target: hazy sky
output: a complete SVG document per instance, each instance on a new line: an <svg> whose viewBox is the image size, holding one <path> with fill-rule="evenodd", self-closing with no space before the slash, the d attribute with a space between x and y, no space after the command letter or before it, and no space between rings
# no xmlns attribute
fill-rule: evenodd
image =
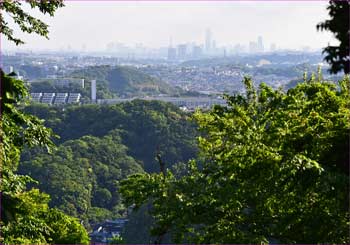
<svg viewBox="0 0 350 245"><path fill-rule="evenodd" d="M66 6L58 10L54 17L43 16L26 8L32 13L50 25L50 41L35 35L24 35L17 31L16 33L25 40L26 44L21 46L22 49L53 49L58 50L69 46L80 51L85 44L86 50L105 50L108 42L120 42L130 45L141 43L148 47L168 46L171 35L174 45L186 42L196 42L200 44L204 43L205 29L210 28L217 43L217 46L241 44L248 45L249 41L255 41L259 35L263 36L264 45L269 47L271 43L276 43L278 47L287 48L299 48L303 46L309 46L313 48L320 48L326 46L332 39L332 34L316 32L316 24L327 18L327 1L169 1L165 2L159 1L65 1ZM11 49L15 47L2 37L2 49Z"/></svg>

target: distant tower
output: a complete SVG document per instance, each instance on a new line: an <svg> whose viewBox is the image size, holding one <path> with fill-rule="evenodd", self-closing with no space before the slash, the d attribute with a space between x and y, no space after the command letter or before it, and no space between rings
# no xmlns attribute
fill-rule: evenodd
<svg viewBox="0 0 350 245"><path fill-rule="evenodd" d="M257 46L258 52L264 52L264 49L263 40L262 36L259 36L258 39L258 48Z"/></svg>
<svg viewBox="0 0 350 245"><path fill-rule="evenodd" d="M178 58L181 59L185 59L185 58L187 54L187 45L185 44L181 44L179 45L178 46Z"/></svg>
<svg viewBox="0 0 350 245"><path fill-rule="evenodd" d="M81 84L82 88L85 88L85 80L83 79L81 79Z"/></svg>
<svg viewBox="0 0 350 245"><path fill-rule="evenodd" d="M273 52L275 52L277 48L276 49L276 44L274 43L272 43L270 47L270 51Z"/></svg>
<svg viewBox="0 0 350 245"><path fill-rule="evenodd" d="M205 46L206 52L210 52L212 43L212 34L210 29L208 29L206 30L205 41Z"/></svg>
<svg viewBox="0 0 350 245"><path fill-rule="evenodd" d="M95 102L96 100L96 80L91 80L91 101Z"/></svg>
<svg viewBox="0 0 350 245"><path fill-rule="evenodd" d="M175 60L176 58L176 48L169 47L168 50L168 60Z"/></svg>
<svg viewBox="0 0 350 245"><path fill-rule="evenodd" d="M193 58L200 58L198 57L202 56L202 48L199 46L194 46L193 49Z"/></svg>
<svg viewBox="0 0 350 245"><path fill-rule="evenodd" d="M169 40L168 55L168 60L175 60L176 58L176 48L174 48L172 47L173 43L172 37L170 37Z"/></svg>

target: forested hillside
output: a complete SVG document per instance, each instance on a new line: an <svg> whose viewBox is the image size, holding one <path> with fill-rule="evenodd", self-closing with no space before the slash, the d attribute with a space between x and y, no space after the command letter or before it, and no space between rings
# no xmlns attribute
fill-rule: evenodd
<svg viewBox="0 0 350 245"><path fill-rule="evenodd" d="M120 196L118 192L118 181L127 177L128 175L143 172L142 167L131 156L127 155L127 147L121 143L121 139L116 130L105 136L100 138L91 136L84 136L75 140L69 140L59 146L57 150L50 155L41 153L31 157L29 161L24 161L20 168L21 173L30 175L42 184L38 186L42 191L50 194L51 198L50 205L59 209L70 215L91 223L104 219L116 218L123 214L125 211L120 201Z"/></svg>
<svg viewBox="0 0 350 245"><path fill-rule="evenodd" d="M51 128L61 138L55 141L59 144L72 139L77 139L83 136L88 135L99 137L105 136L112 130L118 129L121 136L121 142L128 147L128 153L140 162L147 172L158 171L159 167L155 159L156 153L161 153L164 161L170 166L177 162L186 161L190 158L194 157L196 152L196 127L194 122L190 120L190 114L184 113L173 105L157 101L153 101L133 100L135 101L113 105L95 105L73 106L64 108L52 107L45 105L32 105L26 108L26 111L46 120L45 125Z"/></svg>
<svg viewBox="0 0 350 245"><path fill-rule="evenodd" d="M50 155L39 149L27 150L22 154L22 159L19 170L20 174L27 174L39 181L38 185L32 185L51 195L50 206L58 208L68 214L84 220L86 226L97 221L119 217L124 214L126 210L121 201L118 189L118 182L131 174L147 172L159 172L159 164L156 160L156 155L160 155L162 160L166 163L166 167L171 168L173 164L180 162L186 162L191 158L195 158L197 150L196 143L196 125L190 121L189 115L181 111L173 105L155 101L148 101L136 100L131 102L107 106L95 105L73 106L64 108L52 107L45 105L30 105L25 111L45 120L46 126L50 127L60 138L56 139L57 149Z"/></svg>
<svg viewBox="0 0 350 245"><path fill-rule="evenodd" d="M133 67L119 66L95 66L87 67L82 69L76 70L62 78L64 80L73 80L66 86L56 85L54 79L45 78L32 80L29 87L31 92L70 92L81 93L84 100L89 100L90 96L90 80L97 80L97 99L107 99L120 97L149 96L156 96L162 94L177 96L185 93L180 87L174 87L164 82L157 78L152 77ZM80 85L73 81L75 79L86 79L85 86L83 89Z"/></svg>
<svg viewBox="0 0 350 245"><path fill-rule="evenodd" d="M92 67L89 67L79 70L73 72L70 76L77 78L93 79L97 80L97 83L101 91L109 91L116 96L121 97L143 96L148 95L157 95L162 94L173 95L177 95L183 92L182 89L173 87L157 78L152 77L142 72L137 69L132 67L118 66L113 67L111 66L96 66Z"/></svg>

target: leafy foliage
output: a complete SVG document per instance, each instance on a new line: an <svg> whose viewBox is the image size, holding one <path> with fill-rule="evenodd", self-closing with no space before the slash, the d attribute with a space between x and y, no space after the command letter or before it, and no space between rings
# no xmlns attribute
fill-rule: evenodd
<svg viewBox="0 0 350 245"><path fill-rule="evenodd" d="M155 222L151 232L156 238L155 243L162 243L165 234L172 233L174 242L215 243L265 243L269 242L292 243L349 243L348 231L349 223L349 178L348 165L349 161L350 99L350 87L349 76L339 82L339 88L335 84L311 79L285 92L273 89L262 83L257 91L250 78L245 78L246 95L227 96L228 107L216 106L208 113L196 112L195 117L203 134L199 139L200 152L205 161L203 165L191 160L187 167L187 174L179 178L169 171L165 174L140 174L132 176L121 182L121 192L126 205L135 205L137 209L147 202L153 206L151 212Z"/></svg>
<svg viewBox="0 0 350 245"><path fill-rule="evenodd" d="M127 148L120 143L121 140L117 132L113 132L102 138L98 138L90 136L85 136L79 139L66 141L51 155L45 154L38 154L29 161L25 162L21 165L20 172L27 174L35 178L39 181L39 189L49 194L52 198L50 205L59 209L70 215L77 217L86 221L95 222L109 215L111 216L107 218L117 217L121 215L125 210L121 204L118 189L118 181L127 177L128 175L143 172L141 166L131 157L126 154Z"/></svg>
<svg viewBox="0 0 350 245"><path fill-rule="evenodd" d="M2 201L4 206L11 206L12 212L10 215L14 213L14 217L9 218L12 220L16 220L16 222L10 222L5 226L1 228L5 238L4 242L8 244L48 243L57 244L69 244L73 243L82 244L89 244L89 238L87 233L77 219L68 216L56 209L50 209L48 206L49 196L40 192L36 188L29 191L19 193L15 196L12 196L10 200L7 196L3 196ZM5 220L9 220L8 213L5 213Z"/></svg>
<svg viewBox="0 0 350 245"><path fill-rule="evenodd" d="M41 13L46 14L53 16L57 9L64 6L63 0L52 0L48 1L44 0L36 1L38 0L27 0L23 1L15 0L5 0L0 2L0 8L1 12L0 16L1 26L0 33L1 33L17 45L25 43L14 35L13 30L8 24L5 19L3 13L7 13L13 20L16 25L20 28L22 32L29 33L35 33L41 36L48 38L48 25L41 21L41 20L34 17L29 14L22 9L22 3L25 2L29 4L32 9L38 9Z"/></svg>
<svg viewBox="0 0 350 245"><path fill-rule="evenodd" d="M18 166L20 154L24 147L28 147L41 146L51 150L53 146L51 139L52 133L50 129L44 127L43 121L34 116L24 113L21 109L25 103L25 98L29 95L22 81L14 79L5 75L1 70L1 75L2 91L1 98L1 160L1 191L2 203L1 207L2 227L1 242L9 244L28 243L59 243L63 241L71 243L88 243L89 239L85 230L76 219L67 216L61 212L48 208L49 196L40 192L36 189L26 191L26 186L28 182L33 181L29 176L19 175L16 173ZM54 228L60 226L60 230Z"/></svg>
<svg viewBox="0 0 350 245"><path fill-rule="evenodd" d="M46 126L52 128L54 132L60 136L60 140L56 143L62 143L71 139L77 139L86 135L90 135L98 137L102 137L108 134L112 130L118 129L122 142L128 149L128 154L140 162L143 167L146 171L159 171L158 164L155 158L157 153L161 153L163 159L170 166L178 162L184 162L191 158L195 157L197 150L195 145L196 127L194 123L189 121L189 115L183 112L173 105L156 101L151 101L133 100L135 101L125 103L107 106L99 105L87 105L66 107L62 112L62 108L58 108L41 105L32 105L26 108L28 112L39 117L46 120ZM29 160L29 156L23 158Z"/></svg>
<svg viewBox="0 0 350 245"><path fill-rule="evenodd" d="M341 71L344 71L344 73L349 74L350 70L350 52L349 48L350 38L349 40L350 34L350 18L349 20L350 5L349 1L342 1L330 0L328 8L330 19L318 24L317 27L318 30L324 30L331 31L336 39L340 42L339 46L329 46L323 49L323 53L326 53L325 60L331 65L330 72L335 74Z"/></svg>
<svg viewBox="0 0 350 245"><path fill-rule="evenodd" d="M188 121L188 116L173 105L155 101L145 101L138 100L110 106L92 105L74 106L63 108L41 105L32 105L26 108L26 111L45 120L47 126L60 136L58 148L50 155L38 149L27 150L23 152L21 165L19 169L20 173L29 175L40 182L32 186L44 191L52 197L50 205L84 221L84 225L88 228L92 224L106 219L117 218L125 214L126 208L121 202L118 181L125 179L128 175L148 171L158 171L159 167L155 157L158 152L170 168L175 162L186 161L196 155L195 138L196 133L194 124Z"/></svg>

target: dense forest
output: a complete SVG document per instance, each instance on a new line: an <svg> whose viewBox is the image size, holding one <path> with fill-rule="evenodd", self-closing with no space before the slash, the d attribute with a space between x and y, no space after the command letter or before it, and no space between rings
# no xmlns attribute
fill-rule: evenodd
<svg viewBox="0 0 350 245"><path fill-rule="evenodd" d="M174 106L163 102L135 100L130 102L108 106L99 105L72 106L63 108L37 104L26 107L25 111L45 120L45 125L51 128L60 137L56 139L57 148L51 155L38 148L24 151L18 173L29 175L39 181L39 185L31 185L51 195L50 206L56 207L68 214L79 218L85 222L87 228L92 224L108 218L116 218L124 215L127 207L123 206L118 189L118 182L131 174L147 172L159 172L159 164L155 158L159 154L169 169L175 164L183 163L196 156L197 151L196 140L196 126L187 113L183 112Z"/></svg>

